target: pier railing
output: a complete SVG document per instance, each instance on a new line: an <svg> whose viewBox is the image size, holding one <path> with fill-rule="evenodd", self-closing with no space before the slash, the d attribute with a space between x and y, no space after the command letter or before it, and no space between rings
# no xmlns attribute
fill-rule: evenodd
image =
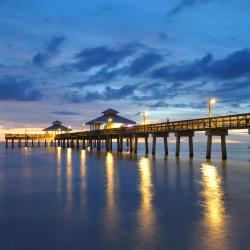
<svg viewBox="0 0 250 250"><path fill-rule="evenodd" d="M70 137L72 138L80 136L86 137L84 136L111 135L127 135L147 133L175 132L186 131L202 131L214 129L225 129L229 130L236 129L243 129L250 128L250 113L245 113L247 114L242 114L223 116L208 118L203 118L188 120L158 123L154 124L140 125L134 126L130 128L126 127L107 129L90 131L86 131L71 133L61 134L56 136L56 138L63 138Z"/></svg>
<svg viewBox="0 0 250 250"><path fill-rule="evenodd" d="M16 139L14 140L23 139L34 139L32 140L40 139L44 139L49 138L53 139L55 136L56 135L44 134L20 134L14 133L16 134L8 133L10 134L5 134L5 138L8 139Z"/></svg>

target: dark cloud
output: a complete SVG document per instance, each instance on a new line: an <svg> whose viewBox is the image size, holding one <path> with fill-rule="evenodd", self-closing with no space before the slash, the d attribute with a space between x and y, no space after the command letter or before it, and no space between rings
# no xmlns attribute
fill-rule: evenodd
<svg viewBox="0 0 250 250"><path fill-rule="evenodd" d="M202 77L206 74L206 70L209 64L212 60L212 56L210 53L199 59L194 60L196 61L177 64L174 64L160 67L152 72L151 76L156 79L160 79L170 81L188 81L196 79L200 77Z"/></svg>
<svg viewBox="0 0 250 250"><path fill-rule="evenodd" d="M208 79L225 80L243 77L250 75L250 53L249 49L244 49L242 50L236 51L222 59L218 60L214 60L212 54L209 53L203 57L203 58L188 62L163 66L159 68L154 70L151 74L152 78L156 79L160 79L168 81L188 81L195 80L201 78Z"/></svg>
<svg viewBox="0 0 250 250"><path fill-rule="evenodd" d="M144 73L163 60L163 57L160 55L154 52L148 52L137 58L130 64L126 73L131 76L136 76L141 74Z"/></svg>
<svg viewBox="0 0 250 250"><path fill-rule="evenodd" d="M45 51L39 52L34 56L32 60L34 65L41 66L45 65L49 60L59 52L59 49L65 39L65 36L59 36L57 37L53 37L46 46L44 50Z"/></svg>
<svg viewBox="0 0 250 250"><path fill-rule="evenodd" d="M198 109L202 109L207 107L207 103L205 101L203 102L191 102L187 103L171 104L167 102L163 101L157 101L157 102L146 104L147 107L155 109L160 108L187 108Z"/></svg>
<svg viewBox="0 0 250 250"><path fill-rule="evenodd" d="M234 81L229 81L218 83L214 89L203 93L207 98L212 96L217 98L218 99L220 103L225 103L230 105L233 107L239 107L240 104L247 103L250 101L250 94L249 96L250 88L250 79L244 79L246 80L238 81L240 80Z"/></svg>
<svg viewBox="0 0 250 250"><path fill-rule="evenodd" d="M216 79L231 79L244 76L250 74L250 53L249 49L244 49L235 52L229 55L223 59L221 60L214 60L211 64L208 69L208 75Z"/></svg>
<svg viewBox="0 0 250 250"><path fill-rule="evenodd" d="M18 79L14 77L4 77L0 79L0 100L3 101L9 100L18 101L36 101L41 99L42 95L40 91L34 88L34 84L31 81L27 80Z"/></svg>
<svg viewBox="0 0 250 250"><path fill-rule="evenodd" d="M80 113L79 112L69 111L53 111L52 114L59 115L70 115L68 116L75 115L80 115Z"/></svg>
<svg viewBox="0 0 250 250"><path fill-rule="evenodd" d="M66 102L73 103L79 103L91 101L105 101L118 100L125 99L133 95L135 90L136 90L137 86L131 85L125 85L119 88L113 88L109 86L108 86L103 90L105 91L87 91L85 95L84 95L79 94L79 92L74 91L66 93L63 98Z"/></svg>
<svg viewBox="0 0 250 250"><path fill-rule="evenodd" d="M129 57L138 52L138 49L141 48L141 45L136 43L129 43L131 44L126 44L122 46L111 47L107 47L105 46L85 49L80 52L75 56L77 60L78 61L74 64L72 66L79 71L80 71L84 72L90 70L92 68L102 66L110 67L114 67L125 59Z"/></svg>
<svg viewBox="0 0 250 250"><path fill-rule="evenodd" d="M192 6L198 5L205 4L211 1L212 0L181 0L179 4L169 11L167 14L168 17L174 16L178 14L187 8L194 7Z"/></svg>
<svg viewBox="0 0 250 250"><path fill-rule="evenodd" d="M158 34L158 38L160 41L164 41L164 42L168 39L168 35L166 33L160 32Z"/></svg>
<svg viewBox="0 0 250 250"><path fill-rule="evenodd" d="M117 77L124 73L124 68L116 70L109 71L107 67L106 67L102 69L95 74L89 77L86 81L78 82L73 83L68 86L79 88L84 88L82 87L97 85L109 82L113 80Z"/></svg>
<svg viewBox="0 0 250 250"><path fill-rule="evenodd" d="M145 52L132 61L130 65L117 69L110 69L110 65L106 66L102 68L96 73L95 74L90 76L87 80L81 82L77 82L70 84L69 85L69 86L73 87L82 88L83 87L97 85L109 82L114 80L118 77L127 76L132 77L140 75L147 72L154 66L161 62L163 59L163 57L157 53L153 51L149 51L147 48L147 52Z"/></svg>

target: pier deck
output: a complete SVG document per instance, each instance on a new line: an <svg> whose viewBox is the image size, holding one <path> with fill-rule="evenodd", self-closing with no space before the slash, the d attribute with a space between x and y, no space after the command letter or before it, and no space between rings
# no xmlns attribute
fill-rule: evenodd
<svg viewBox="0 0 250 250"><path fill-rule="evenodd" d="M99 151L101 148L101 144L105 144L106 151L112 151L112 142L114 138L117 142L117 151L121 152L123 149L124 138L125 139L128 147L130 147L130 152L136 153L137 151L138 138L145 138L145 153L148 154L148 138L150 134L153 139L152 150L152 154L155 154L156 148L156 139L160 137L164 138L165 155L168 155L168 146L167 139L170 133L174 133L176 137L176 156L179 156L180 152L180 137L188 137L189 141L189 147L190 157L193 157L193 136L196 131L205 131L207 138L207 147L206 158L211 158L212 140L213 135L221 137L221 142L222 158L227 159L226 141L226 137L228 134L228 130L249 129L250 132L250 113L245 114L240 114L208 118L204 118L167 122L143 125L139 125L131 127L125 127L99 130L75 132L60 134L51 139L55 141L54 145L65 147L80 147L84 148L88 147L91 149L95 146ZM13 140L19 140L25 135L6 135L6 144L8 147L8 140L12 140L12 146L13 144ZM27 136L25 140L30 140ZM38 141L43 139L36 138L38 139Z"/></svg>

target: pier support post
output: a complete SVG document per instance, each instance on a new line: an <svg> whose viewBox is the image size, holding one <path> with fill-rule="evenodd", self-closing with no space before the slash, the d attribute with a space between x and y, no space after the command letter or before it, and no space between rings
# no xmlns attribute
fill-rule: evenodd
<svg viewBox="0 0 250 250"><path fill-rule="evenodd" d="M31 140L31 146L34 147L34 142L35 141Z"/></svg>
<svg viewBox="0 0 250 250"><path fill-rule="evenodd" d="M134 138L134 153L137 153L138 142L138 138L136 135Z"/></svg>
<svg viewBox="0 0 250 250"><path fill-rule="evenodd" d="M189 136L189 153L190 157L193 157L193 136Z"/></svg>
<svg viewBox="0 0 250 250"><path fill-rule="evenodd" d="M145 136L145 154L147 155L149 151L148 144L148 136Z"/></svg>
<svg viewBox="0 0 250 250"><path fill-rule="evenodd" d="M176 157L179 157L180 153L180 143L181 137L188 137L189 141L189 156L192 157L193 157L193 141L194 131L180 131L175 133L176 139Z"/></svg>
<svg viewBox="0 0 250 250"><path fill-rule="evenodd" d="M101 149L101 141L98 137L97 142L97 151L100 151Z"/></svg>
<svg viewBox="0 0 250 250"><path fill-rule="evenodd" d="M91 152L93 148L93 144L92 139L89 139L89 146Z"/></svg>
<svg viewBox="0 0 250 250"><path fill-rule="evenodd" d="M207 135L207 144L206 155L206 159L211 159L212 144L212 135Z"/></svg>
<svg viewBox="0 0 250 250"><path fill-rule="evenodd" d="M80 146L79 139L77 139L76 142L76 146L79 150Z"/></svg>
<svg viewBox="0 0 250 250"><path fill-rule="evenodd" d="M14 139L12 139L12 143L10 144L12 144L12 148L14 148Z"/></svg>
<svg viewBox="0 0 250 250"><path fill-rule="evenodd" d="M42 146L41 145L41 143L39 139L38 141L38 147ZM28 145L28 139L27 141L27 147Z"/></svg>
<svg viewBox="0 0 250 250"><path fill-rule="evenodd" d="M156 151L156 138L157 138L155 134L153 134L152 148L152 155L155 155Z"/></svg>
<svg viewBox="0 0 250 250"><path fill-rule="evenodd" d="M84 138L82 141L82 148L85 149L86 149L86 142Z"/></svg>
<svg viewBox="0 0 250 250"><path fill-rule="evenodd" d="M47 147L47 140L45 140L44 143L45 147Z"/></svg>
<svg viewBox="0 0 250 250"><path fill-rule="evenodd" d="M169 136L165 136L163 137L164 141L164 146L165 156L169 155L168 154L168 141L167 137Z"/></svg>
<svg viewBox="0 0 250 250"><path fill-rule="evenodd" d="M105 141L105 147L107 153L109 150L109 138L107 137Z"/></svg>
<svg viewBox="0 0 250 250"><path fill-rule="evenodd" d="M117 140L117 152L120 152L120 137L118 135Z"/></svg>
<svg viewBox="0 0 250 250"><path fill-rule="evenodd" d="M226 143L226 139L225 135L221 135L221 147L222 155L222 159L227 159L227 154Z"/></svg>
<svg viewBox="0 0 250 250"><path fill-rule="evenodd" d="M222 158L223 160L227 159L226 139L226 137L228 134L228 130L222 129L216 129L212 130L208 130L206 131L207 139L207 146L206 157L207 159L211 159L212 143L212 137L215 136L220 136L221 138L221 146Z"/></svg>
<svg viewBox="0 0 250 250"><path fill-rule="evenodd" d="M6 142L5 147L8 148L8 139L6 139Z"/></svg>
<svg viewBox="0 0 250 250"><path fill-rule="evenodd" d="M130 149L130 153L134 152L133 151L133 137L130 137L129 139Z"/></svg>
<svg viewBox="0 0 250 250"><path fill-rule="evenodd" d="M123 152L123 137L121 136L119 136L119 152Z"/></svg>
<svg viewBox="0 0 250 250"><path fill-rule="evenodd" d="M112 153L112 142L113 144L112 138L109 138L109 149Z"/></svg>
<svg viewBox="0 0 250 250"><path fill-rule="evenodd" d="M179 157L180 151L180 135L176 135L176 152L175 156L178 157Z"/></svg>

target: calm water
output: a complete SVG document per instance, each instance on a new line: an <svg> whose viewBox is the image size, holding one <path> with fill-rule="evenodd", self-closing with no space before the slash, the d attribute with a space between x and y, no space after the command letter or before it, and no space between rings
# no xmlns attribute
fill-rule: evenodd
<svg viewBox="0 0 250 250"><path fill-rule="evenodd" d="M203 145L198 146L195 151L195 156L193 160L188 159L185 144L179 161L175 159L172 144L169 158L165 160L161 153L154 159L145 157L142 153L137 155L102 153L57 148L16 148L7 150L0 144L0 250L14 250L51 250L126 249L230 249L250 249L250 152L247 145L229 145L229 158L228 162L222 162L216 145L214 155L214 161L207 163L204 159L205 154ZM158 152L162 149L159 145Z"/></svg>

